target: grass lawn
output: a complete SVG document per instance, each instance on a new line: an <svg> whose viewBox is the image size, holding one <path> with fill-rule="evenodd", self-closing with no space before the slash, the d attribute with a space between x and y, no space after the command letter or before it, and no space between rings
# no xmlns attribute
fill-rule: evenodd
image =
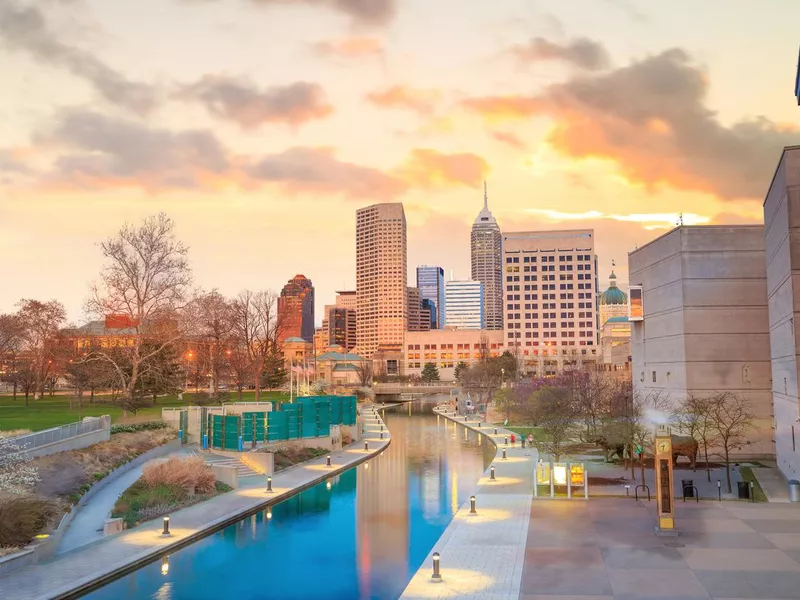
<svg viewBox="0 0 800 600"><path fill-rule="evenodd" d="M753 494L756 502L769 502L764 492L750 467L740 467L740 473L743 481L749 482L753 481ZM734 485L734 491L736 491L736 487Z"/></svg>
<svg viewBox="0 0 800 600"><path fill-rule="evenodd" d="M533 435L534 440L540 440L542 437L542 432L540 428L529 426L507 425L505 428L519 435L523 435L527 437L530 433ZM495 423L494 425L498 427L503 427L503 423Z"/></svg>
<svg viewBox="0 0 800 600"><path fill-rule="evenodd" d="M70 409L70 396L47 396L39 400L29 399L29 407L25 407L24 396L18 395L16 402L11 395L0 396L0 430L28 429L36 431L78 421L87 416L111 415L112 423L131 423L161 419L161 408L192 405L193 393L183 393L183 401L179 401L176 395L162 396L158 398L155 406L148 406L141 409L134 415L130 414L123 419L121 407L111 403L108 396L95 396L95 405L89 404L88 397L84 396L82 408L78 408L78 401L74 398ZM272 401L288 399L288 395L278 391L261 392L261 401ZM242 401L254 401L255 391L243 392ZM230 402L238 401L235 392L230 394Z"/></svg>

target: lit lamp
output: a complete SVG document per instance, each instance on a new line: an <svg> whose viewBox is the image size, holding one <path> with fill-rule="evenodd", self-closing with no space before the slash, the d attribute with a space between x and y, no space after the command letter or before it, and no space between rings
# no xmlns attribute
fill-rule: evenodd
<svg viewBox="0 0 800 600"><path fill-rule="evenodd" d="M673 492L672 442L669 428L664 425L659 425L656 430L655 443L656 454L655 459L655 471L656 495L658 514L658 522L655 528L656 535L674 536L678 534L675 528L674 515Z"/></svg>
<svg viewBox="0 0 800 600"><path fill-rule="evenodd" d="M170 521L169 516L165 516L163 519L163 523L162 536L163 537L171 536L170 529Z"/></svg>
<svg viewBox="0 0 800 600"><path fill-rule="evenodd" d="M168 574L169 570L169 565L168 556L164 556L162 560L161 569L161 573L164 577Z"/></svg>
<svg viewBox="0 0 800 600"><path fill-rule="evenodd" d="M442 579L440 572L440 556L438 552L433 552L433 573L431 579L432 583L441 583Z"/></svg>

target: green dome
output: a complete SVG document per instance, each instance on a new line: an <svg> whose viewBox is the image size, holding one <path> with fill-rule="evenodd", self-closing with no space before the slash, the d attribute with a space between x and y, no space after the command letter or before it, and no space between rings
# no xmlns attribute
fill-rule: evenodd
<svg viewBox="0 0 800 600"><path fill-rule="evenodd" d="M609 279L609 288L600 295L600 305L623 305L628 303L628 298L626 294L616 286L616 275L612 272Z"/></svg>

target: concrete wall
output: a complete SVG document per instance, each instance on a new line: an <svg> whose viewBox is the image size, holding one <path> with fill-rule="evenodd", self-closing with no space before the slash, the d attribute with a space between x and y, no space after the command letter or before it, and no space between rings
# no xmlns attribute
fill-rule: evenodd
<svg viewBox="0 0 800 600"><path fill-rule="evenodd" d="M230 466L211 464L210 467L217 480L229 486L234 489L238 489L238 471L236 467Z"/></svg>
<svg viewBox="0 0 800 600"><path fill-rule="evenodd" d="M68 439L43 446L27 451L27 455L33 458L46 456L67 451L85 448L92 445L110 440L110 428L82 434Z"/></svg>
<svg viewBox="0 0 800 600"><path fill-rule="evenodd" d="M772 380L771 392L774 409L774 430L777 465L787 478L800 478L800 427L798 407L798 325L797 318L800 311L800 147L792 147L784 151L764 203L764 214Z"/></svg>
<svg viewBox="0 0 800 600"><path fill-rule="evenodd" d="M644 321L632 323L632 366L634 389L641 394L657 392L668 394L674 404L689 394L706 395L718 391L730 391L746 398L756 416L756 427L741 454L751 456L773 456L770 344L763 227L757 226L699 226L695 227L678 227L629 255L630 282L643 285Z"/></svg>
<svg viewBox="0 0 800 600"><path fill-rule="evenodd" d="M24 435L13 438L14 443L31 458L47 456L61 452L72 450L81 449L110 439L111 418L107 414L99 417L87 417L81 422Z"/></svg>
<svg viewBox="0 0 800 600"><path fill-rule="evenodd" d="M274 474L274 454L270 452L244 452L239 455L240 460L251 469L266 476L270 476Z"/></svg>

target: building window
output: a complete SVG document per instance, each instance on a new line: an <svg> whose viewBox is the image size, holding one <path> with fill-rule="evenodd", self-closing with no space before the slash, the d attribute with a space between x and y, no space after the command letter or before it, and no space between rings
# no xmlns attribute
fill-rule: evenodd
<svg viewBox="0 0 800 600"><path fill-rule="evenodd" d="M652 371L652 381L655 382L656 382L656 371Z"/></svg>

